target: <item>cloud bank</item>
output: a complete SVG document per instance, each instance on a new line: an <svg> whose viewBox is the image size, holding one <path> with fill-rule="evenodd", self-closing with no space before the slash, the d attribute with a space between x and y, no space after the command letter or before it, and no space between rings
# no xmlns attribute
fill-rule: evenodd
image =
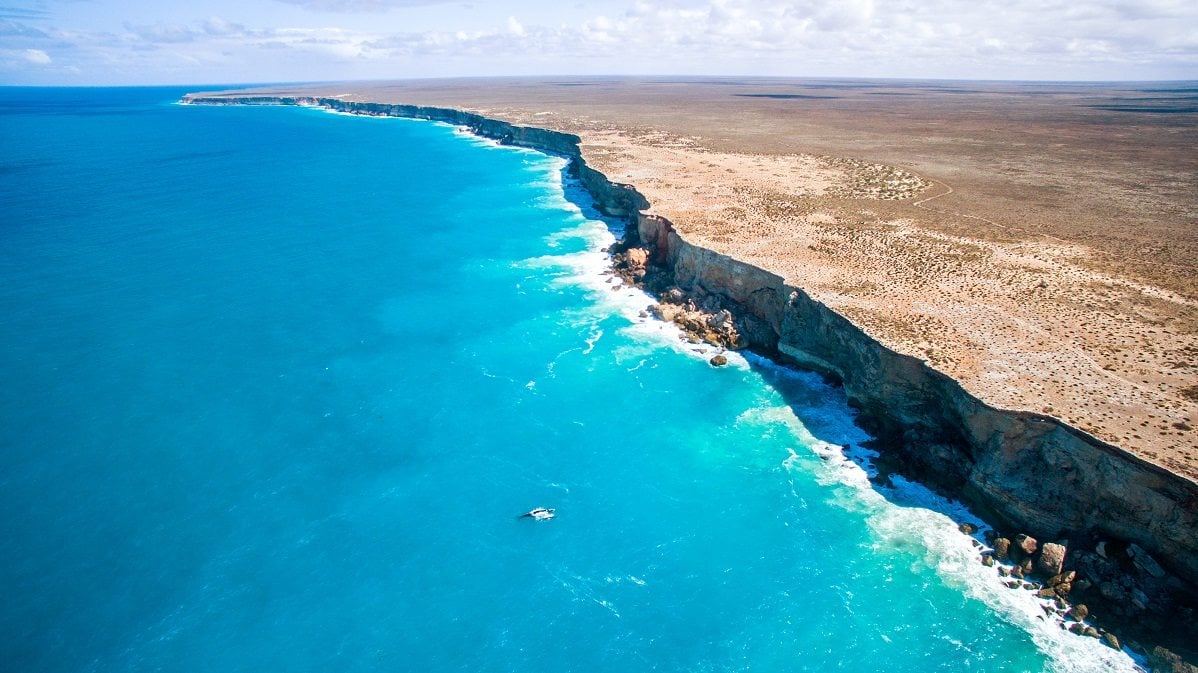
<svg viewBox="0 0 1198 673"><path fill-rule="evenodd" d="M942 77L975 79L1198 79L1198 4L1171 0L1111 1L1082 4L1052 0L962 3L941 0L756 0L717 0L588 4L562 21L551 15L520 13L521 3L511 3L510 12L482 27L462 22L462 5L444 7L434 28L411 30L404 14L419 7L427 15L447 3L434 0L269 0L268 6L300 5L313 22L286 26L214 16L181 21L128 18L118 30L98 31L65 27L60 17L33 19L0 9L0 75L9 80L45 78L53 72L62 80L98 83L105 72L117 82L251 81L522 74L738 74L882 77ZM382 12L367 23L329 12ZM34 62L25 53L45 54L46 63Z"/></svg>
<svg viewBox="0 0 1198 673"><path fill-rule="evenodd" d="M322 12L383 12L397 8L433 5L438 4L448 4L456 0L276 0L279 2L299 6L310 10Z"/></svg>

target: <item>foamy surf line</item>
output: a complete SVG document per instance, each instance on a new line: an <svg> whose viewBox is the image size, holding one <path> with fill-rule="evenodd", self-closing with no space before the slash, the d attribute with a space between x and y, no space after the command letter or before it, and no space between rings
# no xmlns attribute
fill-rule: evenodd
<svg viewBox="0 0 1198 673"><path fill-rule="evenodd" d="M842 407L830 417L845 417L844 427L822 433L840 444L815 438L789 406L776 407L761 415L788 426L800 446L806 447L809 456L818 456L819 461L803 460L803 453L795 452L783 462L788 470L811 469L822 483L844 487L839 504L863 514L879 551L898 547L923 549L923 563L934 570L945 584L986 605L997 617L1028 632L1038 649L1049 658L1047 670L1063 673L1131 672L1143 671L1128 650L1116 651L1097 640L1064 631L1060 620L1048 617L1043 607L1050 603L1027 590L1008 588L994 569L980 564L981 543L987 527L981 525L973 537L962 534L958 528L960 522L978 523L982 520L961 503L938 495L923 485L892 475L890 487L879 487L870 479L876 474L871 461L877 454L859 444L870 437L851 423L852 411L841 399L828 404Z"/></svg>
<svg viewBox="0 0 1198 673"><path fill-rule="evenodd" d="M961 502L940 496L923 485L892 474L889 486L879 486L872 478L878 475L872 461L879 455L862 444L873 438L851 422L854 414L843 395L818 379L817 375L795 370L756 355L749 356L755 366L768 370L777 377L808 378L808 385L827 385L830 393L824 406L829 413L821 414L821 439L814 436L789 406L774 407L759 414L784 424L807 453L795 452L783 462L788 469L813 471L820 482L845 487L840 504L863 514L879 549L913 546L924 550L924 564L935 570L948 586L958 587L964 594L985 604L997 617L1028 632L1039 650L1049 658L1048 670L1066 673L1100 671L1141 671L1146 662L1125 648L1119 652L1094 639L1065 631L1062 618L1050 616L1045 609L1051 601L1037 597L1033 591L1009 588L994 570L980 563L981 552L991 550L985 543L986 524ZM964 535L957 526L966 521L979 527L972 536Z"/></svg>
<svg viewBox="0 0 1198 673"><path fill-rule="evenodd" d="M894 476L890 488L879 488L872 479L878 473L872 462L879 455L862 444L873 438L852 423L855 413L830 386L825 418L843 418L839 427L824 427L818 439L788 405L749 409L741 416L747 422L782 424L792 434L798 447L783 461L788 470L812 470L824 485L845 487L846 506L863 513L879 548L915 545L925 551L923 560L947 585L986 605L995 616L1025 631L1048 660L1045 670L1059 673L1142 672L1128 651L1116 651L1096 640L1062 630L1059 621L1047 617L1042 606L1048 603L1030 591L1009 589L996 572L980 563L981 548L973 545L987 528L981 526L974 538L960 533L959 522L982 522L961 503L941 497L919 484ZM610 271L611 256L603 251L617 240L603 222L591 219L550 236L546 243L555 244L570 237L587 240L587 249L576 253L544 256L525 261L530 267L557 268L566 272L551 282L582 287L595 302L593 309L598 316L619 315L631 323L621 330L649 348L629 355L637 357L665 347L687 356L706 359L723 350L709 344L687 344L679 327L654 317L648 310L657 300L639 288L628 286ZM789 368L757 355L725 352L730 365L747 371L751 363L781 376L806 378L808 385L816 384L817 375ZM802 460L804 454L817 460ZM563 191L572 185L561 183Z"/></svg>
<svg viewBox="0 0 1198 673"><path fill-rule="evenodd" d="M870 437L852 423L853 413L840 398L827 403L843 421L842 427L821 433L841 444L816 438L788 405L749 409L742 416L747 423L781 424L790 432L799 448L782 461L787 470L811 470L823 484L845 488L843 505L862 512L879 548L913 545L924 550L924 561L947 585L986 605L996 616L1026 631L1048 660L1046 670L1062 673L1134 672L1143 670L1126 650L1117 652L1096 640L1066 632L1057 621L1044 617L1044 600L1036 598L1033 592L1007 588L995 572L978 562L979 548L957 529L957 521L982 521L960 503L938 496L924 486L894 476L888 489L874 485L872 459L878 455L860 445ZM749 370L749 360L743 355L706 344L688 344L681 329L652 315L647 309L657 302L641 289L628 286L610 272L611 255L604 251L615 242L614 223L606 222L591 205L590 195L578 182L561 178L566 159L527 148L509 146L479 135L464 126L432 122L453 128L456 135L485 148L538 154L549 160L545 165L546 206L574 211L584 221L545 239L550 248L567 239L584 239L587 248L580 252L531 258L520 263L527 268L551 268L565 271L551 283L583 287L594 302L591 310L597 319L618 314L630 323L620 330L646 346L645 350L627 351L621 355L635 362L664 347L689 357L706 359L723 352L733 368ZM810 376L751 354L755 366L769 367L786 375ZM588 354L602 335L599 331L586 341ZM357 117L373 116L321 108L329 113Z"/></svg>

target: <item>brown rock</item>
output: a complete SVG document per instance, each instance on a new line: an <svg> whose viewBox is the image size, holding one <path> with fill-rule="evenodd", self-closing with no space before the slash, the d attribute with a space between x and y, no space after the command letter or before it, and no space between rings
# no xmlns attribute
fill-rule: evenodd
<svg viewBox="0 0 1198 673"><path fill-rule="evenodd" d="M1048 586L1056 586L1063 583L1069 583L1073 582L1077 575L1076 571L1071 570L1054 576L1048 581Z"/></svg>
<svg viewBox="0 0 1198 673"><path fill-rule="evenodd" d="M1080 635L1083 633L1086 627L1082 624L1074 622L1068 626L1068 630L1073 633Z"/></svg>
<svg viewBox="0 0 1198 673"><path fill-rule="evenodd" d="M716 367L725 366L728 362L727 357L721 354L717 354L710 359L709 362L712 366Z"/></svg>
<svg viewBox="0 0 1198 673"><path fill-rule="evenodd" d="M1014 566L1010 571L1010 577L1022 578L1024 574L1022 570L1019 566Z"/></svg>
<svg viewBox="0 0 1198 673"><path fill-rule="evenodd" d="M1006 538L1001 537L995 539L993 543L995 557L1000 560L1008 557L1011 544L1010 540Z"/></svg>
<svg viewBox="0 0 1198 673"><path fill-rule="evenodd" d="M1088 607L1084 604L1074 605L1068 612L1066 616L1077 621L1084 621L1089 616Z"/></svg>
<svg viewBox="0 0 1198 673"><path fill-rule="evenodd" d="M672 322L683 310L675 304L665 303L658 303L649 307L650 312L663 321Z"/></svg>
<svg viewBox="0 0 1198 673"><path fill-rule="evenodd" d="M999 575L1005 577L1010 576L1011 570L1005 566L999 566L998 571Z"/></svg>
<svg viewBox="0 0 1198 673"><path fill-rule="evenodd" d="M646 249L637 247L638 248L630 248L626 253L626 258L629 265L633 267L644 267L647 263L650 255Z"/></svg>
<svg viewBox="0 0 1198 673"><path fill-rule="evenodd" d="M1050 542L1044 544L1041 549L1040 554L1036 561L1036 569L1041 575L1049 577L1058 575L1061 573L1066 552L1066 548L1062 545Z"/></svg>
<svg viewBox="0 0 1198 673"><path fill-rule="evenodd" d="M1108 631L1101 634L1103 642L1115 650L1120 650L1121 646L1120 642L1116 636Z"/></svg>
<svg viewBox="0 0 1198 673"><path fill-rule="evenodd" d="M1057 596L1053 588L1044 588L1036 591L1036 596L1042 598L1053 598Z"/></svg>
<svg viewBox="0 0 1198 673"><path fill-rule="evenodd" d="M1182 660L1180 656L1173 652L1157 645L1152 651L1149 660L1149 667L1153 673L1198 673L1198 669Z"/></svg>
<svg viewBox="0 0 1198 673"><path fill-rule="evenodd" d="M995 563L994 557L990 555L982 556L981 561L982 564L988 567L994 567Z"/></svg>
<svg viewBox="0 0 1198 673"><path fill-rule="evenodd" d="M1029 556L1033 555L1037 551L1038 543L1036 539L1024 534L1020 534L1015 537L1014 542L1014 546L1020 550L1023 555Z"/></svg>
<svg viewBox="0 0 1198 673"><path fill-rule="evenodd" d="M963 523L958 526L959 531L967 535L972 535L977 532L978 529L977 526L971 523Z"/></svg>
<svg viewBox="0 0 1198 673"><path fill-rule="evenodd" d="M1031 575L1033 572L1033 563L1031 558L1024 558L1019 565L1024 575Z"/></svg>
<svg viewBox="0 0 1198 673"><path fill-rule="evenodd" d="M1058 596L1064 597L1068 595L1072 589L1072 584L1065 582L1051 588Z"/></svg>

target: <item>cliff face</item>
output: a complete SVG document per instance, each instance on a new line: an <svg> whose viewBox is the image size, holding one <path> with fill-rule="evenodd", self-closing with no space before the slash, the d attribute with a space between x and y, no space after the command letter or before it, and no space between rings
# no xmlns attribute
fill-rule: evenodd
<svg viewBox="0 0 1198 673"><path fill-rule="evenodd" d="M718 295L738 307L744 333L753 347L838 378L861 413L861 421L888 446L887 463L966 500L999 523L1047 539L1093 540L1112 539L1140 545L1191 586L1198 583L1198 485L1048 416L991 408L964 390L957 382L915 358L889 350L858 327L776 275L690 243L678 235L667 220L638 212L647 209L647 201L633 187L613 183L585 164L577 136L537 128L521 127L455 109L349 102L329 98L193 97L185 102L217 104L298 104L360 114L435 120L468 127L477 134L512 145L532 148L571 158L571 168L603 212L634 221L641 240L679 287L693 293Z"/></svg>
<svg viewBox="0 0 1198 673"><path fill-rule="evenodd" d="M1114 539L1135 543L1159 557L1180 576L1193 583L1198 572L1198 485L1054 419L1034 413L995 409L974 398L954 380L917 359L887 349L855 325L774 274L686 242L661 218L640 216L638 225L642 238L674 272L674 282L687 291L725 296L770 329L748 331L752 345L839 379L871 431L901 454L887 461L970 502L1004 524L1044 539Z"/></svg>

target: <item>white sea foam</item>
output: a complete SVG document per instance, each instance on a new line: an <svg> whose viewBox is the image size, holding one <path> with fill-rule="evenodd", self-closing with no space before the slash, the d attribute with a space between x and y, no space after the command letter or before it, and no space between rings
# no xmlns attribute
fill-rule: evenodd
<svg viewBox="0 0 1198 673"><path fill-rule="evenodd" d="M1042 607L1048 603L1030 591L1008 589L994 569L980 564L980 549L958 529L959 522L977 522L981 520L960 503L943 498L920 484L892 475L890 487L879 487L872 482L873 468L870 459L878 455L857 443L869 436L855 427L844 427L823 433L853 446L847 450L834 443L814 438L788 406L756 410L756 420L773 420L790 428L799 444L821 459L816 463L802 460L802 453L795 452L783 462L790 470L813 470L820 482L848 487L835 502L864 515L880 554L895 548L920 551L924 563L935 570L946 584L985 604L1002 619L1028 632L1039 649L1049 657L1049 670L1063 673L1109 671L1137 671L1137 664L1127 653L1114 651L1095 639L1076 635L1062 629L1059 620L1047 617ZM845 419L852 418L848 405L839 410ZM975 536L980 541L984 527Z"/></svg>
<svg viewBox="0 0 1198 673"><path fill-rule="evenodd" d="M888 488L874 484L876 452L862 446L870 437L852 422L854 415L839 391L820 382L815 375L786 369L757 356L725 351L730 366L744 370L754 367L769 369L774 376L807 377L806 386L827 386L826 403L810 411L820 423L820 437L814 435L789 405L768 403L742 412L737 423L779 425L789 430L797 445L783 462L786 469L813 473L822 484L842 488L835 501L842 506L862 513L880 551L898 547L921 550L923 562L940 576L944 583L987 605L998 617L1025 630L1049 660L1047 670L1060 673L1131 672L1141 670L1127 652L1115 651L1096 640L1063 631L1059 622L1046 616L1039 599L1030 591L1008 589L995 571L979 563L979 549L957 529L959 521L981 522L967 508L933 493L925 487L896 476ZM593 301L589 314L600 319L615 314L629 322L621 331L636 345L619 347L614 356L633 370L644 367L650 355L664 347L686 356L707 359L723 350L710 345L685 343L679 327L655 318L647 311L656 301L642 290L611 283L610 256L601 250L615 242L611 223L604 223L595 211L577 206L587 198L567 191L583 189L578 184L561 180L561 164L547 163L554 195L541 202L545 205L575 212L582 218L576 225L549 237L546 242L552 249L567 239L585 239L588 249L575 253L545 256L524 261L531 268L555 268L564 272L552 282L585 288ZM562 582L571 590L619 615L611 604L595 595L577 583ZM588 354L595 342L587 338ZM596 341L603 332L591 332ZM628 577L639 585L644 580Z"/></svg>
<svg viewBox="0 0 1198 673"><path fill-rule="evenodd" d="M877 453L861 445L871 437L852 423L853 411L843 401L823 410L820 437L815 436L788 405L754 407L742 413L738 421L753 424L780 424L794 436L798 449L784 461L788 469L810 471L825 485L849 487L836 500L840 505L863 514L879 549L899 547L922 550L923 561L947 584L986 604L998 617L1028 632L1039 649L1049 658L1049 670L1062 673L1137 671L1136 664L1126 652L1117 652L1094 639L1075 635L1060 628L1059 622L1046 616L1033 592L1007 588L995 571L979 563L979 550L957 528L960 521L980 522L979 518L960 505L900 477L892 477L893 487L883 490L870 480L878 474L873 462ZM591 289L597 313L623 315L631 323L622 329L637 345L621 347L615 355L636 369L644 365L647 356L663 347L688 356L707 359L721 350L713 346L689 344L680 339L682 332L673 324L640 315L655 301L642 291L631 288L612 291L608 272L608 255L592 251L542 258L539 263L567 268L571 271L553 281ZM729 365L748 370L750 361L738 353L728 352ZM815 375L793 373L780 367L774 374L808 376L807 385L821 385ZM750 355L754 367L778 367L769 361ZM829 396L839 395L829 385Z"/></svg>

